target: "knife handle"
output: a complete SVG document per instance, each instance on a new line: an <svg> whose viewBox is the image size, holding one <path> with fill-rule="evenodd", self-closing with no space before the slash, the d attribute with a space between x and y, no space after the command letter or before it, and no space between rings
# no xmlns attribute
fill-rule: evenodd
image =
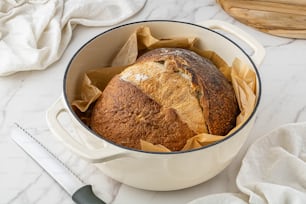
<svg viewBox="0 0 306 204"><path fill-rule="evenodd" d="M72 195L72 199L75 203L80 204L106 204L105 202L100 199L94 194L92 190L92 186L90 185L86 185L79 189Z"/></svg>

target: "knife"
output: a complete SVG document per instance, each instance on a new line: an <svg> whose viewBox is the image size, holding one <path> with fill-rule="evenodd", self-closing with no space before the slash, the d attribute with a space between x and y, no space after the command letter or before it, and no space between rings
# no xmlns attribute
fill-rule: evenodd
<svg viewBox="0 0 306 204"><path fill-rule="evenodd" d="M78 204L105 204L105 202L101 200L93 193L91 185L87 185L68 167L54 154L50 151L40 142L33 136L27 131L18 124L16 122L12 132L11 137L14 141L44 169L56 182L60 184L63 189L71 196L73 201Z"/></svg>

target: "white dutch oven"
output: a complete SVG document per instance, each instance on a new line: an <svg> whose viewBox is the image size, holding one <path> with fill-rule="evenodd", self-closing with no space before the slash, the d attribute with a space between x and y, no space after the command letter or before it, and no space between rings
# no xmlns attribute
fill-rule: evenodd
<svg viewBox="0 0 306 204"><path fill-rule="evenodd" d="M193 186L203 182L213 177L225 168L233 159L243 145L254 122L257 108L261 94L261 84L256 66L260 66L265 54L265 50L259 43L246 33L230 24L220 21L212 20L197 25L188 23L171 21L150 21L138 22L120 26L107 31L97 36L80 48L68 65L64 78L63 89L63 96L47 111L47 120L50 128L59 139L76 154L93 163L103 172L114 179L131 186L142 189L162 191L175 190ZM199 38L202 43L202 48L214 51L230 64L237 57L245 63L251 66L257 74L258 89L256 106L252 114L245 124L234 133L227 137L223 140L205 147L190 151L166 153L153 153L129 149L115 144L103 139L81 122L72 109L70 105L78 94L77 91L81 80L81 76L89 69L100 67L107 66L117 52L130 35L138 26L146 25L150 27L154 36L161 38L167 38L177 36L195 36ZM68 113L77 131L82 133L85 142L81 142L71 135L60 121L59 116L63 113ZM229 33L239 38L253 49L253 53L250 57L234 41L215 31L215 29L219 29Z"/></svg>

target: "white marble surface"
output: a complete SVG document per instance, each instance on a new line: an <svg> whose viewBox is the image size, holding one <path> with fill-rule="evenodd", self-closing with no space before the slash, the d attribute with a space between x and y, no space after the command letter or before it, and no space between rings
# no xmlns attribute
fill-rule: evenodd
<svg viewBox="0 0 306 204"><path fill-rule="evenodd" d="M75 51L86 41L107 28L91 28L79 27L75 30L73 39L62 58L57 62L44 71L35 71L20 73L11 76L0 78L0 203L25 204L25 203L64 204L73 203L71 199L66 192L18 147L12 142L9 136L13 123L18 122L45 144L63 160L86 181L93 184L98 195L109 203L117 204L136 203L163 203L168 204L173 203L182 204L199 197L215 193L228 192L238 192L235 180L242 159L249 145L257 138L261 137L275 128L283 124L304 121L306 120L306 97L305 93L306 81L305 71L306 67L305 51L306 47L306 41L280 38L261 33L236 21L225 13L213 0L149 0L143 10L135 16L123 23L141 20L158 19L167 19L191 22L197 22L209 19L217 19L232 23L254 36L266 48L266 57L259 69L262 81L263 93L255 124L245 145L233 162L222 172L211 180L197 186L182 190L170 192L154 192L135 189L119 183L105 176L93 167L69 152L50 134L45 118L45 112L56 99L61 95L63 75L67 64Z"/></svg>

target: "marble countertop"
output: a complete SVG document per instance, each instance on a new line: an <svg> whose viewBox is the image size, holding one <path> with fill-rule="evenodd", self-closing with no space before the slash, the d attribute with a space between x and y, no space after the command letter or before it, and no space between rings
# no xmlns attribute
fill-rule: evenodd
<svg viewBox="0 0 306 204"><path fill-rule="evenodd" d="M20 204L29 203L41 203L64 204L73 203L68 194L43 170L14 143L9 137L13 123L18 122L36 136L87 181L92 183L98 192L99 196L109 203L117 204L138 203L161 203L168 204L172 203L183 204L199 197L216 193L229 192L238 192L235 181L242 159L249 146L258 138L263 136L278 126L288 123L306 121L306 97L305 93L306 81L305 69L306 65L305 51L306 47L306 41L276 37L257 31L238 22L228 15L218 6L214 0L190 0L186 1L168 0L148 0L143 10L123 23L142 20L159 19L165 19L185 21L194 23L210 19L217 19L231 23L247 32L256 38L266 48L266 56L259 70L263 86L262 98L254 126L246 143L239 154L227 168L215 177L206 182L191 188L168 192L155 192L136 189L117 182L105 176L99 171L68 151L59 143L55 141L48 128L45 118L46 110L61 96L62 90L63 74L68 62L79 47L89 39L108 28L101 28L77 27L74 32L72 41L61 59L44 71L31 71L0 78L0 203Z"/></svg>

